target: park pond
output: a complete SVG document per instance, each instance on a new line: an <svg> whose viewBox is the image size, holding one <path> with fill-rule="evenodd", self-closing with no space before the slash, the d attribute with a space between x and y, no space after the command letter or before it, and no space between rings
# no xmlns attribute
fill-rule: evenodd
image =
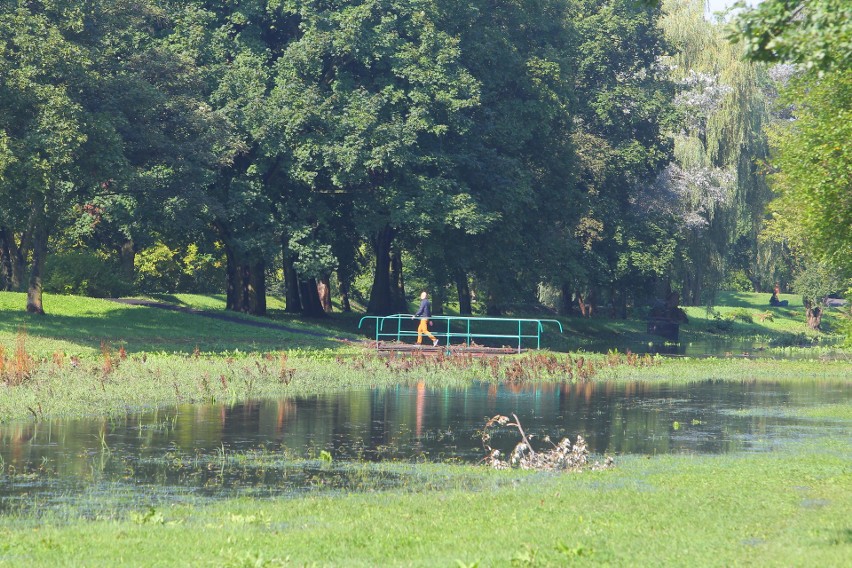
<svg viewBox="0 0 852 568"><path fill-rule="evenodd" d="M418 465L428 462L476 464L484 455L480 433L486 420L495 414L517 415L535 447L547 448L546 435L555 442L564 437L585 436L593 459L633 454L767 452L820 437L848 437L849 423L822 417L819 408L852 402L852 382L734 382L710 381L686 384L639 382L593 382L526 384L476 384L460 389L434 389L423 383L377 389L236 404L199 404L130 413L121 417L53 420L6 424L0 427L0 512L66 505L93 498L103 506L103 495L119 500L110 507L222 497L303 494L310 491L373 490L418 482ZM505 429L492 438L491 445L509 452L518 441L517 429Z"/></svg>

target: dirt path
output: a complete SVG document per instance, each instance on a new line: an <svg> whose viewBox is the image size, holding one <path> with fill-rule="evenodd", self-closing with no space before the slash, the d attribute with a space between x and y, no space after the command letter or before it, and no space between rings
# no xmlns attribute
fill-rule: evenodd
<svg viewBox="0 0 852 568"><path fill-rule="evenodd" d="M253 327L277 330L291 333L332 340L343 341L345 339L332 336L319 332L295 328L280 324L271 322L261 322L249 320L223 313L206 311L151 300L114 298L110 300L117 303L128 305L141 306L161 309L197 315L221 321L241 324Z"/></svg>

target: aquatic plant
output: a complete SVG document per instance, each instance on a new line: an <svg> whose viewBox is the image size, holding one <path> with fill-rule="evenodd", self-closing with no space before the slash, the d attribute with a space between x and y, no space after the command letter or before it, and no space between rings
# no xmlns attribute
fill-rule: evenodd
<svg viewBox="0 0 852 568"><path fill-rule="evenodd" d="M29 354L26 348L26 332L22 330L17 333L14 353L11 359L6 356L4 347L0 344L0 380L9 386L19 386L32 376L37 366L36 360Z"/></svg>
<svg viewBox="0 0 852 568"><path fill-rule="evenodd" d="M606 358L566 355L542 352L530 352L519 356L473 355L468 352L451 350L435 354L420 352L401 354L392 351L386 354L367 352L353 358L336 357L336 362L353 370L360 371L382 366L387 370L403 375L416 371L426 371L440 373L463 371L470 371L476 379L482 380L483 372L489 380L517 383L546 380L586 381L592 379L604 368L617 368L625 366L636 368L658 366L662 359L649 355L637 355L629 351L622 353L611 351Z"/></svg>

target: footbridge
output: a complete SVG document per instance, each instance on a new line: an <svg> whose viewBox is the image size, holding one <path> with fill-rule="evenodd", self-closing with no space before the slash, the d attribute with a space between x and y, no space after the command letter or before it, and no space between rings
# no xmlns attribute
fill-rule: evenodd
<svg viewBox="0 0 852 568"><path fill-rule="evenodd" d="M431 333L438 338L440 348L456 345L471 348L477 346L476 340L503 341L511 345L513 351L521 352L526 340L528 349L532 347L533 340L537 350L541 347L541 338L546 324L555 325L563 333L562 323L555 319L509 318L462 316L433 316L429 319L435 324L430 329ZM411 346L404 340L418 337L416 329L420 319L410 314L393 314L386 316L363 316L359 323L359 330L367 322L374 321L376 349L410 350ZM397 348L387 342L396 342ZM430 341L426 344L431 347Z"/></svg>

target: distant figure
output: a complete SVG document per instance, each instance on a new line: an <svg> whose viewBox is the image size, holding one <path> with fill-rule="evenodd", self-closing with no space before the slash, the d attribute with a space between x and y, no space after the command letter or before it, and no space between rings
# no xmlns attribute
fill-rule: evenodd
<svg viewBox="0 0 852 568"><path fill-rule="evenodd" d="M416 343L421 346L422 342L422 337L425 333L432 341L434 346L438 346L439 340L428 331L429 319L431 316L431 304L428 298L427 292L423 291L420 296L421 301L419 309L412 318L420 317L421 319L417 331L418 334Z"/></svg>
<svg viewBox="0 0 852 568"><path fill-rule="evenodd" d="M770 306L777 307L785 307L789 305L787 300L780 301L778 297L777 291L773 291L773 293L769 301Z"/></svg>

